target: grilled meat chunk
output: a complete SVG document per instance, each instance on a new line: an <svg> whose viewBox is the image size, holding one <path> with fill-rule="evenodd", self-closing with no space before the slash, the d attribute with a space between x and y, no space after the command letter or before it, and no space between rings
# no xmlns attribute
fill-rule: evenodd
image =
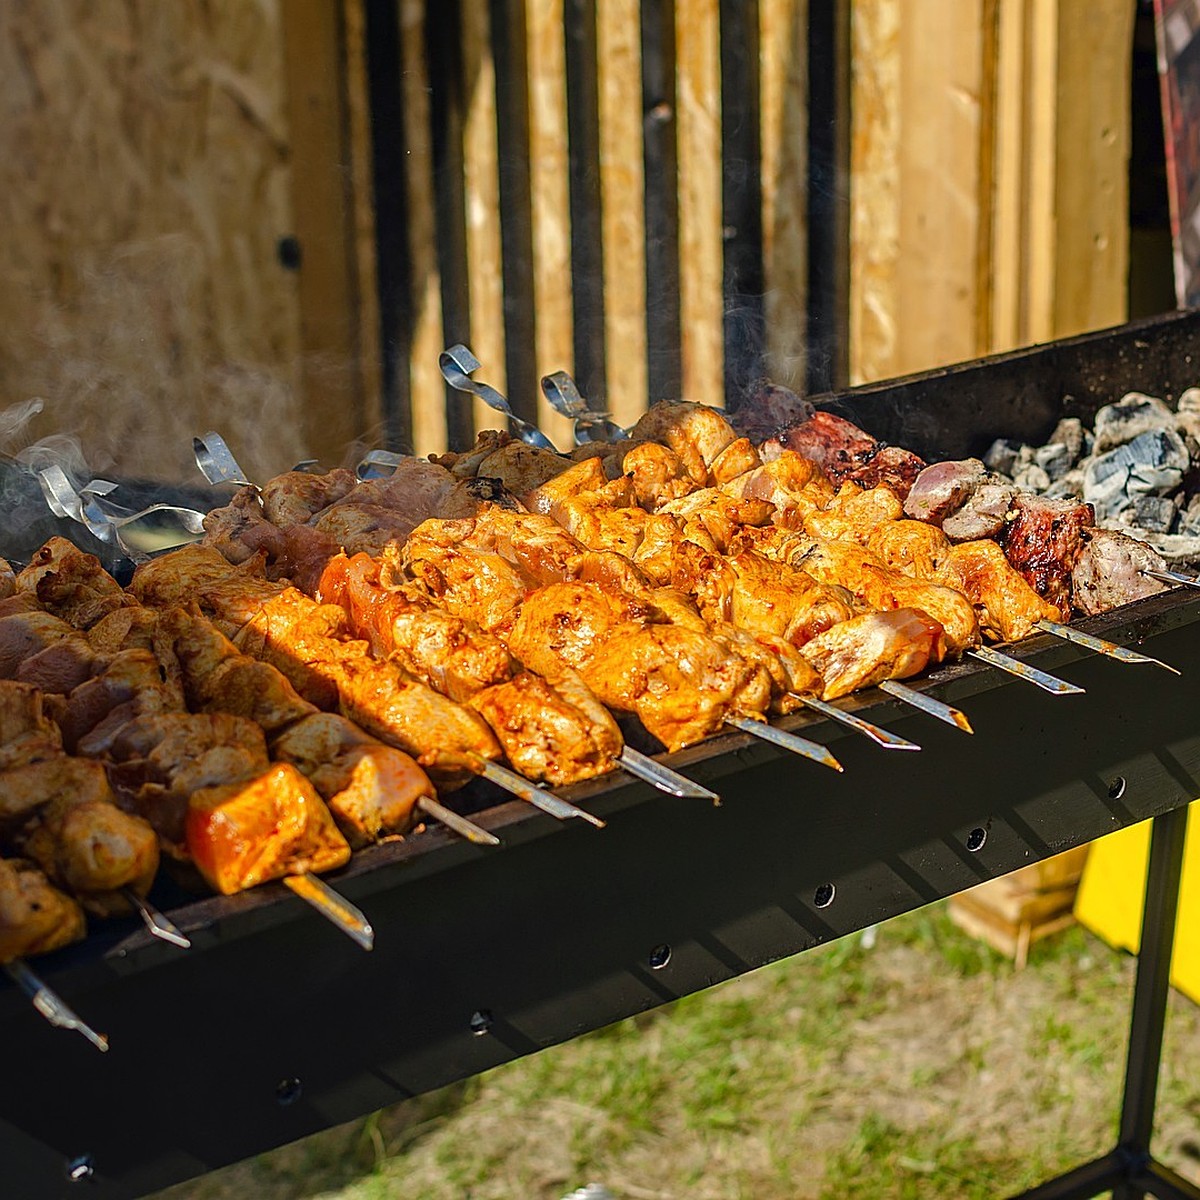
<svg viewBox="0 0 1200 1200"><path fill-rule="evenodd" d="M0 557L0 600L10 597L16 592L16 577L12 567L6 560Z"/></svg>
<svg viewBox="0 0 1200 1200"><path fill-rule="evenodd" d="M685 401L661 401L652 405L630 431L630 441L635 442L653 441L666 445L677 455L692 479L699 487L711 484L709 469L723 450L739 437L722 412L712 407Z"/></svg>
<svg viewBox="0 0 1200 1200"><path fill-rule="evenodd" d="M1015 518L1008 526L1001 540L1007 558L1037 593L1065 614L1071 611L1071 573L1083 549L1084 530L1094 525L1094 513L1090 504L1071 499L1054 499L1019 492L1013 503Z"/></svg>
<svg viewBox="0 0 1200 1200"><path fill-rule="evenodd" d="M1126 534L1102 529L1086 529L1083 533L1083 548L1072 570L1071 582L1073 602L1084 614L1091 615L1167 590L1167 585L1143 573L1147 569L1166 570L1168 565L1151 546Z"/></svg>
<svg viewBox="0 0 1200 1200"><path fill-rule="evenodd" d="M0 772L60 756L64 753L60 728L44 714L42 691L34 686L0 679Z"/></svg>
<svg viewBox="0 0 1200 1200"><path fill-rule="evenodd" d="M266 520L279 527L305 523L322 510L346 498L357 487L358 481L354 472L339 467L325 474L316 474L300 471L286 472L269 480L261 490L262 509Z"/></svg>
<svg viewBox="0 0 1200 1200"><path fill-rule="evenodd" d="M43 871L27 859L0 858L0 962L7 963L15 959L49 952L80 939L85 935L86 925L83 910L77 902L50 883Z"/></svg>

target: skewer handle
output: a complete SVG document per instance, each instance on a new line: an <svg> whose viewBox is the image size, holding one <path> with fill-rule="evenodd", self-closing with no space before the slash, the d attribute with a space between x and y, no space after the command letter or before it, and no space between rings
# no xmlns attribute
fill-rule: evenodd
<svg viewBox="0 0 1200 1200"><path fill-rule="evenodd" d="M123 895L139 915L149 933L159 939L185 949L192 947L190 939L180 931L176 925L159 910L136 893L132 887L126 887L121 889Z"/></svg>
<svg viewBox="0 0 1200 1200"><path fill-rule="evenodd" d="M366 951L373 950L374 932L363 912L315 875L305 874L285 876L283 881L295 894L306 902Z"/></svg>
<svg viewBox="0 0 1200 1200"><path fill-rule="evenodd" d="M213 485L231 483L246 486L256 486L248 479L221 435L214 431L209 431L201 437L193 437L193 451L196 464L207 481Z"/></svg>
<svg viewBox="0 0 1200 1200"><path fill-rule="evenodd" d="M966 653L977 659L1033 684L1054 695L1083 694L1085 689L1067 682L989 647L980 647Z"/></svg>
<svg viewBox="0 0 1200 1200"><path fill-rule="evenodd" d="M1036 624L1037 628L1060 638L1085 647L1124 663L1148 663L1156 665L1177 675L1181 674L1179 670L1159 660L1066 625L1047 620L1039 620Z"/></svg>
<svg viewBox="0 0 1200 1200"><path fill-rule="evenodd" d="M20 958L4 965L6 972L30 1000L41 1016L54 1026L78 1031L101 1052L107 1052L109 1048L108 1038L98 1033L80 1019L71 1007L55 992Z"/></svg>
<svg viewBox="0 0 1200 1200"><path fill-rule="evenodd" d="M439 368L446 382L457 390L475 395L491 408L506 415L518 433L520 439L528 444L557 453L557 448L536 426L527 422L514 413L507 398L491 386L471 379L470 375L482 365L465 344L455 344L439 354Z"/></svg>

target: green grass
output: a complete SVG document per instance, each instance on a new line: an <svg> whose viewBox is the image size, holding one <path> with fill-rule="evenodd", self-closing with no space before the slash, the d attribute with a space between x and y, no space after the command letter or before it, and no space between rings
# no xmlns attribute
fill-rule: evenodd
<svg viewBox="0 0 1200 1200"><path fill-rule="evenodd" d="M591 1180L601 1181L621 1200L890 1200L989 1197L1010 1194L1109 1148L1115 1136L1133 962L1077 929L1035 947L1023 972L951 924L941 904L881 925L872 948L858 934L434 1093L165 1193L161 1200L556 1200ZM1171 1166L1195 1177L1200 1145L1200 1009L1174 998L1160 1091L1157 1151Z"/></svg>

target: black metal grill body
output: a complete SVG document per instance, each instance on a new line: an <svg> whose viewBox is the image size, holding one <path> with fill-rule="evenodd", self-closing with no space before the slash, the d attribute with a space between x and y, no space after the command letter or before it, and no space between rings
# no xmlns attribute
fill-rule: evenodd
<svg viewBox="0 0 1200 1200"><path fill-rule="evenodd" d="M502 847L487 851L434 831L358 854L335 884L366 911L377 931L376 951L365 955L278 886L186 906L172 914L194 939L192 951L180 952L123 923L36 964L43 976L113 1043L109 1055L41 1021L12 986L0 990L5 1067L0 1116L7 1193L36 1199L85 1193L100 1200L139 1195L559 1042L914 908L1117 829L1182 807L1200 791L1200 598L1172 592L1079 624L1083 628L1141 648L1184 671L1178 678L1150 666L1125 667L1044 635L1021 645L1020 655L1087 688L1083 696L1053 697L978 664L951 666L926 684L967 711L977 732L971 738L869 692L848 705L924 746L920 754L889 754L819 719L792 717L784 723L829 743L846 768L841 776L734 733L672 756L672 765L721 791L724 804L671 799L638 782L591 782L563 793L608 820L605 830L550 819L514 802L487 809L475 818L504 838ZM853 395L841 401L876 433L943 429L947 454L959 454L995 432L1034 437L1063 410L1064 380L1071 379L1070 411L1085 411L1132 388L1174 396L1188 383L1200 345L1200 319L1189 315L1110 332ZM86 1154L95 1170L86 1190L67 1180L68 1164ZM1073 380L1083 373L1097 383L1088 393ZM927 454L939 443L910 439Z"/></svg>

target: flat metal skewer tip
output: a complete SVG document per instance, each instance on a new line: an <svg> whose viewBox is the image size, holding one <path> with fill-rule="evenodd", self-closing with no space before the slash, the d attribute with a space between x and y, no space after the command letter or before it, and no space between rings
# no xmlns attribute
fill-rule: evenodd
<svg viewBox="0 0 1200 1200"><path fill-rule="evenodd" d="M353 904L318 877L309 873L284 876L283 882L292 892L305 901L363 949L369 951L373 949L374 931L364 914Z"/></svg>
<svg viewBox="0 0 1200 1200"><path fill-rule="evenodd" d="M625 746L619 760L625 770L662 791L680 797L708 798L715 804L720 804L720 797L717 793L674 771L649 756Z"/></svg>
<svg viewBox="0 0 1200 1200"><path fill-rule="evenodd" d="M418 808L427 815L435 819L474 844L493 846L501 844L500 839L495 835L483 829L466 818L429 797L423 797L418 800Z"/></svg>
<svg viewBox="0 0 1200 1200"><path fill-rule="evenodd" d="M844 711L829 703L811 696L800 696L806 707L846 726L867 737L881 747L888 750L915 751L922 750L919 745L891 732Z"/></svg>
<svg viewBox="0 0 1200 1200"><path fill-rule="evenodd" d="M988 647L983 646L967 652L970 656L1033 684L1054 695L1083 694L1085 689L1042 671L1007 655Z"/></svg>
<svg viewBox="0 0 1200 1200"><path fill-rule="evenodd" d="M779 729L763 721L740 715L729 714L724 717L725 723L761 740L767 741L789 751L840 772L844 769L840 763L825 746L790 732Z"/></svg>
<svg viewBox="0 0 1200 1200"><path fill-rule="evenodd" d="M1063 624L1046 620L1039 620L1036 624L1037 628L1052 635L1085 647L1103 655L1124 663L1147 663L1157 665L1173 674L1181 675L1179 670L1159 660L1113 642L1095 636Z"/></svg>
<svg viewBox="0 0 1200 1200"><path fill-rule="evenodd" d="M25 994L42 1017L54 1026L79 1032L101 1052L107 1052L109 1048L108 1037L98 1033L78 1017L72 1008L20 959L5 964L5 969L9 976Z"/></svg>
<svg viewBox="0 0 1200 1200"><path fill-rule="evenodd" d="M877 685L884 691L896 699L948 724L952 725L970 734L974 732L968 718L961 710L925 693L909 687L894 680L886 680Z"/></svg>
<svg viewBox="0 0 1200 1200"><path fill-rule="evenodd" d="M594 815L558 797L514 772L491 761L480 758L478 762L481 775L512 794L560 820L575 818L584 820L598 828L604 828L605 822Z"/></svg>
<svg viewBox="0 0 1200 1200"><path fill-rule="evenodd" d="M173 922L130 887L121 888L123 895L141 918L147 930L152 936L184 949L191 948L191 941Z"/></svg>

